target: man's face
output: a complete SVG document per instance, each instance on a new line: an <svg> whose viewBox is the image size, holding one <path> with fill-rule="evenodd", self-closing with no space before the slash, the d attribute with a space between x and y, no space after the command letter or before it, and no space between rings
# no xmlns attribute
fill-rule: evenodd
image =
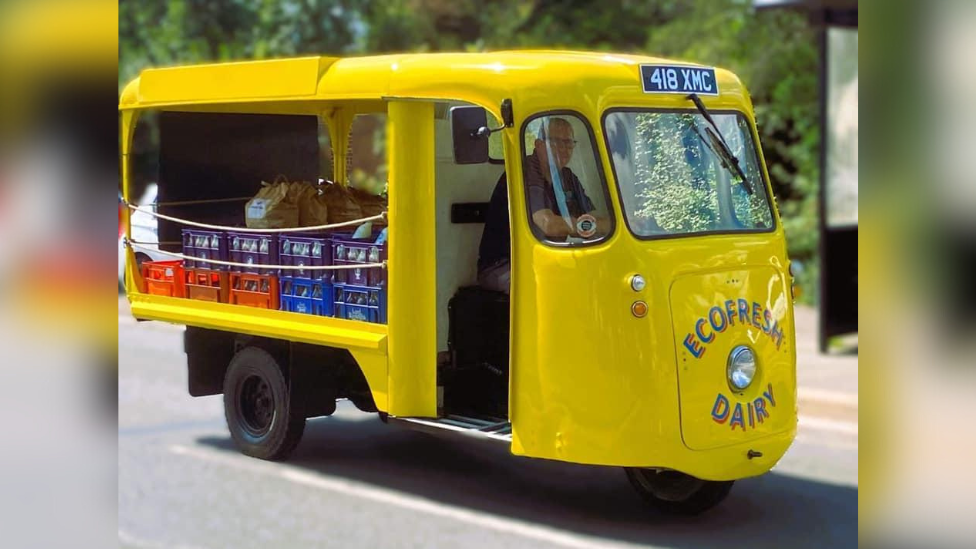
<svg viewBox="0 0 976 549"><path fill-rule="evenodd" d="M554 156L554 160L557 167L560 170L568 165L571 160L575 144L572 127L567 123L560 123L557 121L550 124L547 130L548 141L548 145ZM541 139L537 139L535 143L536 148L536 152L543 166L548 167L548 161L547 142Z"/></svg>

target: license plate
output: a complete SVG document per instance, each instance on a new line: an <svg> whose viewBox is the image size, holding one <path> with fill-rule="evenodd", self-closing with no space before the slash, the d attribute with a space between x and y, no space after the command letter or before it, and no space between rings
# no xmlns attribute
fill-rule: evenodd
<svg viewBox="0 0 976 549"><path fill-rule="evenodd" d="M657 65L640 65L643 88L644 93L677 93L688 94L695 93L701 95L718 95L719 91L714 68L704 68L681 66Z"/></svg>

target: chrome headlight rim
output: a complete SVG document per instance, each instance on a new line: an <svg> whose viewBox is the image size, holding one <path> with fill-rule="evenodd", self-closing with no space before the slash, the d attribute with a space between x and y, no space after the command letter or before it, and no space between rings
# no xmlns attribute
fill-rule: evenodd
<svg viewBox="0 0 976 549"><path fill-rule="evenodd" d="M636 274L632 276L630 281L631 289L636 292L640 292L644 290L646 286L646 281L643 276L639 274Z"/></svg>
<svg viewBox="0 0 976 549"><path fill-rule="evenodd" d="M726 376L729 387L735 392L742 392L748 389L755 380L758 369L758 363L755 351L750 347L746 345L738 345L732 349L728 357ZM746 383L740 383L744 375L748 377ZM748 365L751 361L751 367ZM739 379L740 382L735 381Z"/></svg>

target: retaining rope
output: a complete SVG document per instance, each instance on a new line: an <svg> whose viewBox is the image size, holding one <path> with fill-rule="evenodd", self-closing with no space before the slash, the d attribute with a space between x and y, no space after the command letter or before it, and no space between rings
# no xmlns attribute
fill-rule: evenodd
<svg viewBox="0 0 976 549"><path fill-rule="evenodd" d="M128 247L133 248L139 248L174 257L190 261L196 261L221 265L245 268L270 269L299 270L328 271L326 270L345 270L361 268L387 268L387 262L362 264L315 266L277 265L251 264L201 258L180 253L166 251L143 245L141 243L133 242L123 239L123 243Z"/></svg>
<svg viewBox="0 0 976 549"><path fill-rule="evenodd" d="M231 197L233 198L211 199L190 200L184 201L154 202L154 206L159 207L181 206L218 203L239 202L249 201L252 197Z"/></svg>
<svg viewBox="0 0 976 549"><path fill-rule="evenodd" d="M244 233L281 233L318 231L351 226L374 221L386 220L387 212L365 218L332 224L304 227L269 229L258 229L243 227L223 226L196 222L167 215L124 202L129 209L145 213L166 220L189 226L212 230L223 230Z"/></svg>

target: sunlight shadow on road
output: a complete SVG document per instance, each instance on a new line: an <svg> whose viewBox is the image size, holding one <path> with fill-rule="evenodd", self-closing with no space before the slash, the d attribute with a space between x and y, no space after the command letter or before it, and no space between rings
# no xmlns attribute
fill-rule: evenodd
<svg viewBox="0 0 976 549"><path fill-rule="evenodd" d="M322 418L309 421L303 441L287 464L330 477L348 479L458 507L542 525L568 532L611 540L687 548L752 547L849 547L857 544L858 489L774 473L737 482L728 500L716 509L699 517L662 516L646 506L631 488L619 468L586 466L511 456L504 444L435 437L383 424L380 420L350 421L340 418ZM197 441L204 446L237 453L228 437L204 437Z"/></svg>

